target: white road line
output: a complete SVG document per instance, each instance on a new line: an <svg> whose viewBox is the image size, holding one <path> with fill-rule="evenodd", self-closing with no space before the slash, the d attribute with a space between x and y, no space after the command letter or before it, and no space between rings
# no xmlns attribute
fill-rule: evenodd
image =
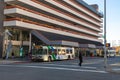
<svg viewBox="0 0 120 80"><path fill-rule="evenodd" d="M103 62L104 62L104 60L101 60L97 61L90 61L92 62L88 61L90 62L86 61L81 64L97 64ZM77 63L72 63L75 64L79 64Z"/></svg>
<svg viewBox="0 0 120 80"><path fill-rule="evenodd" d="M120 70L120 68L113 68L115 69L111 69L116 71Z"/></svg>
<svg viewBox="0 0 120 80"><path fill-rule="evenodd" d="M95 64L103 62L105 60L101 60L97 61L90 62L84 63L83 61L83 64Z"/></svg>
<svg viewBox="0 0 120 80"><path fill-rule="evenodd" d="M49 65L56 66L69 67L81 67L79 66L73 65L69 65L71 64L67 65L55 64L41 64L44 65ZM92 69L98 69L95 67L91 67L85 66L81 66L82 67L80 68Z"/></svg>
<svg viewBox="0 0 120 80"><path fill-rule="evenodd" d="M120 63L116 63L112 64L109 64L115 66L120 66Z"/></svg>
<svg viewBox="0 0 120 80"><path fill-rule="evenodd" d="M83 72L87 72L100 73L109 73L105 71L90 70L77 69L67 68L54 67L50 67L40 66L24 66L12 65L0 65L0 66L9 67L19 67L26 68L24 67L29 68L38 68L47 69L60 70L72 71Z"/></svg>
<svg viewBox="0 0 120 80"><path fill-rule="evenodd" d="M98 68L94 67L82 66L82 68L91 69L96 69Z"/></svg>

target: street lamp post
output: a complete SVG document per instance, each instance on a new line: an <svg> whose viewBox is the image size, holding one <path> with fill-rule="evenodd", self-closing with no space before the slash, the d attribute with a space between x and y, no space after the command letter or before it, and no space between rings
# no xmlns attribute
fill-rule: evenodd
<svg viewBox="0 0 120 80"><path fill-rule="evenodd" d="M104 0L104 67L106 70L107 66L107 59L106 46L106 0Z"/></svg>

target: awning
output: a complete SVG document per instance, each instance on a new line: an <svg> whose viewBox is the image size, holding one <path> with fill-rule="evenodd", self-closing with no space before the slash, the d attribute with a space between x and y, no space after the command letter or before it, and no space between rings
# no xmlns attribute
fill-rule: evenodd
<svg viewBox="0 0 120 80"><path fill-rule="evenodd" d="M96 48L96 45L92 44L79 44L79 47L82 48Z"/></svg>
<svg viewBox="0 0 120 80"><path fill-rule="evenodd" d="M68 41L62 40L55 40L57 39L51 40L42 34L41 33L41 32L34 30L30 32L38 38L38 39L42 40L45 44L50 45L61 45L66 46L79 47L79 43L77 42ZM49 37L53 37L55 36L51 36Z"/></svg>
<svg viewBox="0 0 120 80"><path fill-rule="evenodd" d="M33 34L45 43L49 45L64 45L68 46L81 47L86 47L90 48L88 47L95 48L97 47L95 46L103 46L103 44L99 42L92 41L78 38L67 36L53 33L40 31L33 30L32 33Z"/></svg>

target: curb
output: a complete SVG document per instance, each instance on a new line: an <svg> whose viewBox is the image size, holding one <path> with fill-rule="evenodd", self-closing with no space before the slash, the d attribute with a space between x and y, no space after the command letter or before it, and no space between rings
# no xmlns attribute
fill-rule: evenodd
<svg viewBox="0 0 120 80"><path fill-rule="evenodd" d="M120 74L120 70L114 70L114 67L110 66L106 69L106 71L111 73Z"/></svg>

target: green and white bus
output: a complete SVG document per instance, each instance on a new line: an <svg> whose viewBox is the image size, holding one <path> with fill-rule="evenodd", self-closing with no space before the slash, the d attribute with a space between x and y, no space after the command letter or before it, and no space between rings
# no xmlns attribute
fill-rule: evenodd
<svg viewBox="0 0 120 80"><path fill-rule="evenodd" d="M73 59L75 58L75 52L73 47L62 47L48 46L39 46L39 47L32 49L32 58L31 56L32 61L42 60L43 61L48 61L51 62L49 61L60 60Z"/></svg>

